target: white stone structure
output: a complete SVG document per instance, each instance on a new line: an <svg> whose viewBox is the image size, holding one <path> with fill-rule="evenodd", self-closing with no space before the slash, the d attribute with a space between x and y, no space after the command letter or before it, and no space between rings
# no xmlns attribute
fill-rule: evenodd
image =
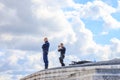
<svg viewBox="0 0 120 80"><path fill-rule="evenodd" d="M117 60L106 61L93 63L89 63L83 64L75 65L64 67L54 68L40 71L33 74L27 76L19 80L120 80L120 60L117 59Z"/></svg>

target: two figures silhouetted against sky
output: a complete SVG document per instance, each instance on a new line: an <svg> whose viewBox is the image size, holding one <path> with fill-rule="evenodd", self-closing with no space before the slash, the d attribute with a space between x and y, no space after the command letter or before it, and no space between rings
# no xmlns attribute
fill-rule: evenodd
<svg viewBox="0 0 120 80"><path fill-rule="evenodd" d="M48 59L48 55L50 44L48 41L48 38L46 36L44 39L44 44L42 45L43 55L43 60L45 64L45 69L48 69L49 62ZM63 43L60 43L59 47L58 45L58 52L60 52L60 55L59 60L61 64L61 66L65 66L64 60L65 56L66 48L65 48Z"/></svg>

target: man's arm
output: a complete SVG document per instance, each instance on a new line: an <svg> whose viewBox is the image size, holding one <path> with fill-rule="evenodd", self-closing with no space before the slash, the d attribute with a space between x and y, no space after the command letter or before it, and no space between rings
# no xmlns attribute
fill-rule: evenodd
<svg viewBox="0 0 120 80"><path fill-rule="evenodd" d="M43 51L48 51L49 49L49 43L45 43L45 45L44 43L42 47Z"/></svg>

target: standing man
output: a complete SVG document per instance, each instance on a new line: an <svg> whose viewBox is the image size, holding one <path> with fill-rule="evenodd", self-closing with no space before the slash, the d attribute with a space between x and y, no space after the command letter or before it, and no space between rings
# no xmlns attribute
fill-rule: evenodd
<svg viewBox="0 0 120 80"><path fill-rule="evenodd" d="M61 64L61 66L65 66L63 59L64 59L65 55L66 48L64 47L63 43L59 43L61 44L58 46L58 52L60 52L60 55L59 60Z"/></svg>
<svg viewBox="0 0 120 80"><path fill-rule="evenodd" d="M43 60L45 64L45 69L48 69L48 62L49 64L48 59L48 53L50 44L49 44L47 36L46 38L45 36L44 41L45 42L42 46L43 54Z"/></svg>

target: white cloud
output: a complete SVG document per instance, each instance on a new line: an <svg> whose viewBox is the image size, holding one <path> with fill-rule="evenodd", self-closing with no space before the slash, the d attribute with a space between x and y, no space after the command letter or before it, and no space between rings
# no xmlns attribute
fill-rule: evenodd
<svg viewBox="0 0 120 80"><path fill-rule="evenodd" d="M1 2L0 5L0 10L2 10L4 6Z"/></svg>
<svg viewBox="0 0 120 80"><path fill-rule="evenodd" d="M116 13L117 9L114 8L109 5L108 5L105 3L101 1L96 1L94 2L99 8L100 12L99 13L99 17L101 17L105 23L104 24L104 28L105 26L107 30L108 28L112 29L116 29L120 28L120 25L119 27L120 23L119 21L118 21L114 18L113 18L111 14L114 13Z"/></svg>
<svg viewBox="0 0 120 80"><path fill-rule="evenodd" d="M33 3L39 3L35 6L39 6L37 5L41 4L41 6L45 7L45 6L49 7L63 8L76 6L76 5L73 0L56 0L58 1L50 0L52 1L47 0L43 1L44 0L32 0ZM44 6L43 6L43 5L44 5Z"/></svg>
<svg viewBox="0 0 120 80"><path fill-rule="evenodd" d="M12 40L13 36L12 36L9 34L1 34L0 37L1 40L4 41L8 41Z"/></svg>
<svg viewBox="0 0 120 80"><path fill-rule="evenodd" d="M111 47L112 55L115 57L119 57L120 51L120 40L116 38L112 38L111 41Z"/></svg>
<svg viewBox="0 0 120 80"><path fill-rule="evenodd" d="M101 35L106 35L110 33L104 31L104 32L101 33Z"/></svg>
<svg viewBox="0 0 120 80"><path fill-rule="evenodd" d="M92 2L88 2L87 4L83 5L79 5L79 8L73 7L77 10L71 13L74 15L78 15L80 18L84 18L96 20L103 20L104 22L104 26L107 30L108 28L111 29L119 29L120 28L119 24L120 26L120 22L118 21L114 18L113 18L111 14L114 13L118 12L117 11L117 9L112 7L109 5L99 0L96 0Z"/></svg>
<svg viewBox="0 0 120 80"><path fill-rule="evenodd" d="M94 1L93 3L91 2L86 3L88 4L83 5L79 5L80 7L78 8L77 6L76 11L70 12L66 13L66 15L70 15L66 17L69 18L73 18L71 19L75 22L72 23L76 25L72 25L74 26L74 31L75 29L77 39L77 43L74 44L77 46L78 51L76 50L78 52L79 52L80 57L82 57L88 59L88 56L91 60L90 56L93 58L94 57L99 60L106 60L110 59L112 54L113 54L111 50L110 45L104 45L96 44L94 40L93 39L93 33L89 30L85 28L85 26L84 22L80 21L80 19L75 19L74 21L74 18L80 18L78 17L83 18L88 18L98 20L102 18L102 21L103 19L105 26L104 24L105 29L117 29L119 28L119 22L111 16L111 14L116 12L116 9L112 7L101 1ZM110 34L107 32L108 33L104 32L106 33L103 32L102 34ZM91 56L92 55L94 54L94 56ZM115 49L117 48L116 46ZM116 57L111 57L114 58ZM89 16L88 14L89 12ZM106 30L108 31L110 30ZM77 48L73 48L75 49ZM117 52L116 54L118 54Z"/></svg>
<svg viewBox="0 0 120 80"><path fill-rule="evenodd" d="M70 55L66 56L66 59L70 61L80 61L79 57L78 57L74 55ZM70 63L70 62L69 61L69 63Z"/></svg>
<svg viewBox="0 0 120 80"><path fill-rule="evenodd" d="M9 64L12 66L13 65L18 65L18 61L21 59L24 59L25 53L24 51L18 50L9 50L9 55L11 52L11 54L7 59L8 62L9 60Z"/></svg>
<svg viewBox="0 0 120 80"><path fill-rule="evenodd" d="M0 37L0 58L1 65L0 63L0 68L1 74L2 72L11 70L12 75L8 74L9 78L5 80L13 79L13 75L15 75L17 71L26 71L26 74L39 70L43 69L44 65L42 57L41 45L43 44L43 38L44 36L48 36L50 43L49 61L50 61L49 67L55 67L60 66L59 59L59 54L57 51L57 46L60 42L64 42L65 45L67 50L65 59L65 63L68 64L72 61L75 60L75 61L80 60L91 60L95 59L100 60L107 60L116 57L120 52L119 47L120 49L120 40L116 38L111 39L111 43L107 45L103 45L97 44L94 40L94 34L90 30L86 28L86 24L83 22L81 18L89 19L94 20L103 20L105 25L104 26L111 29L116 29L120 28L119 24L120 24L116 19L111 16L111 14L116 12L116 9L99 0L96 0L92 2L88 2L87 4L77 4L72 1L74 0L56 0L58 1L50 0L31 0L33 1L28 0L20 1L15 0L7 1L4 0L0 1ZM16 76L19 77L25 75L25 74L21 73L21 75L19 74ZM104 35L109 33L103 32L103 36ZM1 80L4 76L3 74L0 78ZM71 9L73 10L68 10ZM113 55L114 57L111 56Z"/></svg>
<svg viewBox="0 0 120 80"><path fill-rule="evenodd" d="M117 11L120 12L120 0L118 0L118 4Z"/></svg>
<svg viewBox="0 0 120 80"><path fill-rule="evenodd" d="M70 40L69 43L74 43L76 40L75 34L73 30L72 31L72 27L68 21L67 21L63 11L58 7L59 8L55 8L54 5L54 4L58 3L58 4L60 3L56 1L49 4L49 1L40 1L39 3L34 2L34 3L30 1L26 0L24 2L24 4L20 1L21 2L11 1L10 3L6 1L1 1L1 7L0 11L2 14L0 17L2 17L1 19L0 34L1 39L0 41L2 44L1 46L5 48L15 49L26 50L38 50L38 48L37 48L41 42L40 41L41 37L45 36L49 36L50 39L58 38L62 38L63 36L65 37L61 40L66 43L68 42L65 40ZM72 4L72 1L66 1L65 4L63 0L63 3L59 5L59 6L67 4ZM41 5L40 5L41 3L45 3ZM35 39L36 37L37 39L36 41ZM46 6L48 5L49 7ZM8 22L9 24L6 23ZM42 5L42 9L41 7ZM14 4L15 3L17 4ZM41 6L38 6L39 5ZM4 23L6 24L3 24ZM34 40L33 38L34 37ZM28 39L30 40L27 40Z"/></svg>
<svg viewBox="0 0 120 80"><path fill-rule="evenodd" d="M14 71L5 71L7 72L3 72L1 73L0 71L0 80L18 80L22 77L24 76L20 74L22 73L19 71L18 72ZM13 75L14 73L15 75ZM17 74L15 74L15 73L16 73Z"/></svg>
<svg viewBox="0 0 120 80"><path fill-rule="evenodd" d="M1 74L0 76L0 80L13 80L11 76L9 75L5 75ZM7 77L6 78L6 76L7 76Z"/></svg>
<svg viewBox="0 0 120 80"><path fill-rule="evenodd" d="M12 24L13 20L15 22L17 22L18 19L16 15L16 11L13 9L9 8L3 4L1 2L0 5L0 14L1 12L0 17L0 26L3 28L2 26L8 25L7 26ZM0 27L0 29L1 29L1 28Z"/></svg>
<svg viewBox="0 0 120 80"><path fill-rule="evenodd" d="M48 35L54 38L55 37L57 37L58 38L63 36L64 34L65 38L69 36L73 37L68 40L72 40L70 41L73 42L75 41L75 34L72 29L70 23L67 21L65 16L63 12L60 8L58 8L51 6L51 4L47 6L45 5L49 2L47 2L42 5L36 7L36 5L33 9L33 12L36 17L41 23L42 28L41 26L42 31L43 35ZM41 4L41 0L40 3L38 4Z"/></svg>
<svg viewBox="0 0 120 80"><path fill-rule="evenodd" d="M0 52L0 56L3 56L5 54L2 52Z"/></svg>
<svg viewBox="0 0 120 80"><path fill-rule="evenodd" d="M104 12L103 19L105 22L104 26L106 29L110 29L108 28L113 29L119 29L120 28L119 24L120 26L120 22L119 22L110 15L105 13Z"/></svg>
<svg viewBox="0 0 120 80"><path fill-rule="evenodd" d="M89 60L95 60L93 59L102 60L107 60L112 58L112 59L116 57L112 57L110 56L114 53L111 53L116 51L114 50L115 51L111 51L111 45L112 45L114 44L108 45L102 45L95 43L94 39L92 38L94 37L92 32L89 30L85 28L85 24L77 17L79 16L74 15L76 16L72 15L73 16L72 19L72 26L74 26L74 28L73 28L76 33L77 41L77 42L73 44L75 45L71 47L73 51L70 53L74 53L78 56L75 57L82 59L80 60L86 60L84 59ZM115 49L118 47L114 47ZM116 55L118 54L117 52ZM74 47L76 48L73 48Z"/></svg>

